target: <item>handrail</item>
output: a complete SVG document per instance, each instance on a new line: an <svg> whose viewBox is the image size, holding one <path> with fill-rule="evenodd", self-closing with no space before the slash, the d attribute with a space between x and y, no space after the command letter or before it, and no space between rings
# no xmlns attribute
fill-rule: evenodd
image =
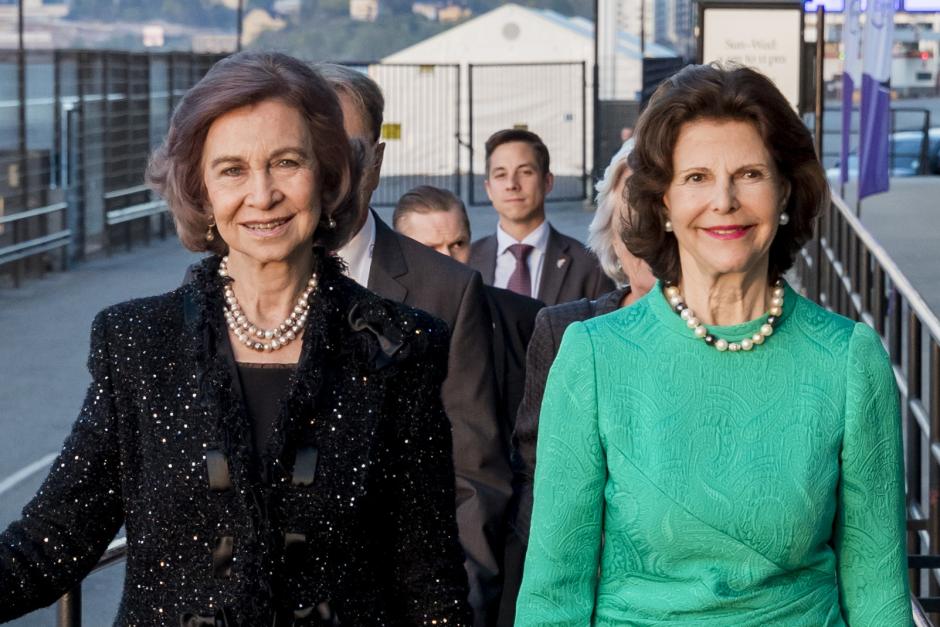
<svg viewBox="0 0 940 627"><path fill-rule="evenodd" d="M67 209L67 202L58 202L53 204L21 212L17 212L4 216L0 216L0 224L12 223L21 220L46 215Z"/></svg>
<svg viewBox="0 0 940 627"><path fill-rule="evenodd" d="M872 255L876 258L895 286L907 300L914 312L927 327L931 334L940 342L940 320L932 311L923 299L919 292L909 281L897 266L885 249L879 244L841 197L833 195L832 202L865 245Z"/></svg>
<svg viewBox="0 0 940 627"><path fill-rule="evenodd" d="M914 612L918 625L928 625L940 615L940 320L890 256L840 197L833 195L831 204L821 217L818 232L797 258L796 273L809 295L821 304L839 313L873 326L880 335L889 356L900 396L904 439L904 473L907 491L907 550Z"/></svg>

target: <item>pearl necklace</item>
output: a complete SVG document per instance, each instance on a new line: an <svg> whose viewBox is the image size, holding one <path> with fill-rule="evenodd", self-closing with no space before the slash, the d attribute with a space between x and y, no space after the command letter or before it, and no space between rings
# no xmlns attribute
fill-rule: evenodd
<svg viewBox="0 0 940 627"><path fill-rule="evenodd" d="M249 348L259 352L268 352L277 350L287 345L298 337L305 326L310 308L309 298L318 285L317 273L313 272L289 317L275 329L263 329L251 323L247 318L236 299L230 280L225 283L224 290L225 302L224 315L229 328L239 341ZM228 256L223 256L217 273L224 279L228 279Z"/></svg>
<svg viewBox="0 0 940 627"><path fill-rule="evenodd" d="M771 306L768 311L766 323L762 324L758 332L739 341L730 341L718 338L711 334L685 303L677 287L669 282L665 284L664 293L673 310L686 322L687 327L691 329L695 337L702 339L709 345L721 352L728 351L733 352L753 350L754 346L762 344L766 338L773 334L775 328L783 311L784 291L782 280L777 280L774 284L772 295Z"/></svg>

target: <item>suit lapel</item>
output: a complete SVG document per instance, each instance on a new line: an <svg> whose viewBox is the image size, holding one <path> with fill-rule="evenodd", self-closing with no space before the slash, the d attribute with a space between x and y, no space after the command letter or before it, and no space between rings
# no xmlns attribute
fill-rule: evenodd
<svg viewBox="0 0 940 627"><path fill-rule="evenodd" d="M408 272L408 267L396 235L392 229L382 221L380 217L373 212L376 228L375 241L367 288L382 297L404 304L408 293L407 287L397 280Z"/></svg>
<svg viewBox="0 0 940 627"><path fill-rule="evenodd" d="M542 274L537 298L548 305L557 304L566 275L572 263L571 257L568 251L568 244L562 240L554 228L550 226L549 237L542 269Z"/></svg>
<svg viewBox="0 0 940 627"><path fill-rule="evenodd" d="M484 284L490 286L494 285L495 277L496 259L498 246L495 234L479 239L472 247L469 265L481 274Z"/></svg>

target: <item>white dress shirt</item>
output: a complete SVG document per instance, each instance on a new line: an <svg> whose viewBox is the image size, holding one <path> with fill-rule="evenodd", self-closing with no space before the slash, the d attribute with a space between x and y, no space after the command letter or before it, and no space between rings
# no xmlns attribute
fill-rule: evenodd
<svg viewBox="0 0 940 627"><path fill-rule="evenodd" d="M376 232L376 224L371 210L369 210L364 225L350 241L337 251L338 256L342 258L347 266L346 274L360 285L367 288L371 268Z"/></svg>
<svg viewBox="0 0 940 627"><path fill-rule="evenodd" d="M543 265L550 232L549 225L547 219L520 242L508 234L498 224L496 229L497 243L497 253L494 280L494 286L500 288L506 288L510 278L516 267L516 259L508 249L511 245L519 243L533 246L533 250L529 254L527 260L531 281L531 298L536 298L539 291Z"/></svg>

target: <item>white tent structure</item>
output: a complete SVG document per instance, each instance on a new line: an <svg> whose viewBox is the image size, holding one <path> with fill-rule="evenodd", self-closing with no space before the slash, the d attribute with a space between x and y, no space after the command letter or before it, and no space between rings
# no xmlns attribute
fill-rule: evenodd
<svg viewBox="0 0 940 627"><path fill-rule="evenodd" d="M455 171L458 158L464 173L470 164L468 151L441 150L440 137L460 136L462 142L474 144L473 173L482 173L484 166L483 143L491 133L508 126L524 127L539 134L550 148L555 176L580 177L591 168L591 151L583 148L593 134L591 105L594 25L589 19L565 17L553 11L535 9L509 3L382 59L382 64L370 66L368 72L386 91L385 120L401 131L399 139L387 138L385 175L411 176L416 163L420 163L424 174L446 175ZM601 54L602 98L635 100L642 87L642 68L639 38L633 34L613 31L601 34ZM473 117L470 121L470 64L531 64L526 66L475 68L473 79ZM649 42L645 47L646 57L676 57L672 50ZM435 94L435 112L428 111L428 92ZM459 90L459 115L456 110Z"/></svg>

